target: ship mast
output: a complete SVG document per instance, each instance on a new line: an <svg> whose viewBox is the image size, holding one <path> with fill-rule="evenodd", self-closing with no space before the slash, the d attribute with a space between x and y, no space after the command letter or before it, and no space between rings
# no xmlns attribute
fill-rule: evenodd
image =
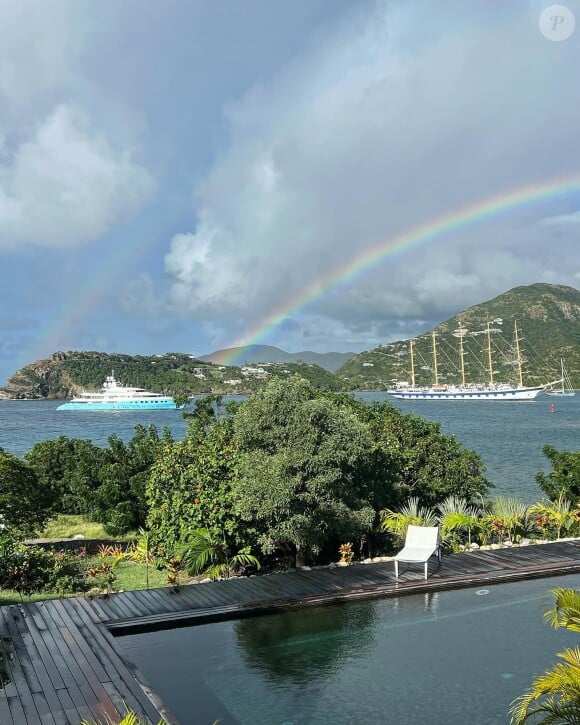
<svg viewBox="0 0 580 725"><path fill-rule="evenodd" d="M455 332L459 339L460 368L461 372L462 385L464 388L466 384L465 377L465 355L463 342L463 338L466 332L466 330L463 326L461 319L459 319L459 328Z"/></svg>
<svg viewBox="0 0 580 725"><path fill-rule="evenodd" d="M414 357L414 340L410 338L409 345L409 349L411 369L411 384L414 389L415 386L415 380Z"/></svg>
<svg viewBox="0 0 580 725"><path fill-rule="evenodd" d="M494 382L493 379L493 365L491 351L491 338L490 327L490 323L488 320L487 325L487 349L486 349L488 356L488 361L489 383L492 387Z"/></svg>
<svg viewBox="0 0 580 725"><path fill-rule="evenodd" d="M518 374L519 388L523 387L522 368L522 361L520 348L519 344L520 340L518 333L517 322L516 320L514 323L514 333L516 352L516 361L518 370Z"/></svg>
<svg viewBox="0 0 580 725"><path fill-rule="evenodd" d="M432 332L433 354L433 363L434 381L434 385L439 385L438 376L437 353L436 340L436 334L434 330Z"/></svg>

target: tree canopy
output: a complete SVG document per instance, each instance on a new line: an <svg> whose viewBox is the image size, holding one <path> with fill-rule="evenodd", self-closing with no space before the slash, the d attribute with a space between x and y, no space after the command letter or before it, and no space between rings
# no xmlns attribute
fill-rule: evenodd
<svg viewBox="0 0 580 725"><path fill-rule="evenodd" d="M13 535L25 536L34 534L38 529L44 525L48 517L50 508L54 500L54 490L49 486L38 480L34 470L16 457L6 452L0 448L0 524Z"/></svg>
<svg viewBox="0 0 580 725"><path fill-rule="evenodd" d="M580 497L580 451L559 451L550 445L544 445L542 451L553 467L553 471L548 474L540 472L535 475L537 483L551 501L555 501L562 495L567 499L576 503Z"/></svg>
<svg viewBox="0 0 580 725"><path fill-rule="evenodd" d="M381 505L386 493L375 463L375 447L368 427L336 397L319 395L313 386L297 376L289 380L274 382L240 407L235 417L235 432L241 455L240 476L234 481L234 493L236 506L242 517L252 522L258 531L260 548L266 553L289 546L295 551L298 564L305 558L313 559L332 538L360 538L370 533L374 523L377 507Z"/></svg>

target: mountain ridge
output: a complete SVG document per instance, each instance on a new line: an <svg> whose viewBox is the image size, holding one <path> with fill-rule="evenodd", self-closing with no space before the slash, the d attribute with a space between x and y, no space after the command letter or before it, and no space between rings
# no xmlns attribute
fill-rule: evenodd
<svg viewBox="0 0 580 725"><path fill-rule="evenodd" d="M357 353L351 352L332 352L320 353L312 351L303 351L291 353L275 346L257 344L244 346L225 348L200 356L200 360L222 365L233 364L228 361L235 359L238 363L248 364L297 362L316 364L325 369L334 372Z"/></svg>

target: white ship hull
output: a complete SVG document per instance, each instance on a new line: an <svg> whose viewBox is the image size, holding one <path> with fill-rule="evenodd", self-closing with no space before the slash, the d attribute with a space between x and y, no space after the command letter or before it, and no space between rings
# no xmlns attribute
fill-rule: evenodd
<svg viewBox="0 0 580 725"><path fill-rule="evenodd" d="M457 388L414 388L387 390L388 394L397 399L414 400L500 400L509 401L532 400L544 390L544 386L534 387L519 387L499 386L495 388L479 388L475 387Z"/></svg>
<svg viewBox="0 0 580 725"><path fill-rule="evenodd" d="M57 411L92 411L99 410L103 411L118 410L175 410L177 406L173 398L156 393L152 393L140 388L125 386L120 385L112 375L107 377L100 392L84 392L70 401L64 403L57 407Z"/></svg>

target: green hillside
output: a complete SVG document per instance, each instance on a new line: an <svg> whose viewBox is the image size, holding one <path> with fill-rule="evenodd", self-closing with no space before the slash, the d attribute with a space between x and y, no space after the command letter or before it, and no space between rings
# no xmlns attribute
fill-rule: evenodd
<svg viewBox="0 0 580 725"><path fill-rule="evenodd" d="M151 391L171 395L220 394L243 394L258 391L271 377L285 377L296 374L308 379L320 389L337 390L341 386L333 374L317 365L302 363L290 363L235 367L222 366L202 361L186 354L178 353L150 356L134 356L85 351L81 352L57 352L47 359L38 361L22 368L10 377L3 389L8 397L27 399L67 399L86 389L98 390L107 376L113 371L115 376L122 384L141 387Z"/></svg>
<svg viewBox="0 0 580 725"><path fill-rule="evenodd" d="M515 382L517 373L514 358L514 321L518 325L524 362L524 384L540 384L556 380L560 375L560 358L564 359L574 387L580 388L580 291L566 286L539 283L515 288L489 301L473 306L435 327L437 341L439 382L457 383L461 381L459 362L459 339L454 333L461 325L469 331L464 338L466 379L472 382L486 381L488 377L486 325L490 322L494 378L496 382ZM410 381L410 365L407 341L397 341L354 356L337 371L337 375L348 389L384 390L392 386L395 381ZM414 345L416 384L433 383L433 368L432 339L430 330L417 337Z"/></svg>

